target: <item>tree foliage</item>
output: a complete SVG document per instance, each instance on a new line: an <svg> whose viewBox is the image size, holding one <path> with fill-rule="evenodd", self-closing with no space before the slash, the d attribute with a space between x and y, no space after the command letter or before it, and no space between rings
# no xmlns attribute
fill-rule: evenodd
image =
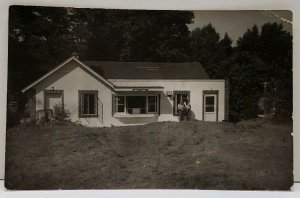
<svg viewBox="0 0 300 198"><path fill-rule="evenodd" d="M260 33L256 26L246 32L239 40L237 44L237 53L242 53L246 52L258 59L261 63L252 66L256 67L257 73L252 76L253 80L259 79L260 83L266 82L268 83L266 99L271 104L271 108L276 109L278 118L287 118L291 119L293 107L292 106L292 94L293 96L292 87L292 37L290 33L286 32L281 24L273 23L267 23L262 26ZM258 93L260 97L265 97L263 91L263 86L260 85Z"/></svg>
<svg viewBox="0 0 300 198"><path fill-rule="evenodd" d="M228 79L230 83L230 114L238 119L245 119L257 117L259 111L258 102L261 98L265 98L269 104L269 111L276 110L276 115L281 119L284 117L290 119L292 115L292 45L292 35L284 30L281 24L273 23L267 23L262 26L260 32L256 25L246 31L244 35L238 39L236 47L232 47L232 42L227 32L221 40L219 35L210 23L202 28L196 28L191 35L191 44L193 52L193 60L201 62L211 78L215 78ZM264 94L264 88L262 83L268 82L266 97Z"/></svg>

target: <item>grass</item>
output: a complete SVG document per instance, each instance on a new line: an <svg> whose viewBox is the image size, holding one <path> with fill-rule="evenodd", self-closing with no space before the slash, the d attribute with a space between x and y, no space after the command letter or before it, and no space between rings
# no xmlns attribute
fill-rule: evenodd
<svg viewBox="0 0 300 198"><path fill-rule="evenodd" d="M292 124L277 124L261 121L244 121L238 124L224 123L213 123L196 121L178 123L170 122L156 123L140 126L101 128L88 128L80 126L67 125L48 127L43 126L37 127L15 127L7 130L6 167L5 186L9 189L130 189L134 188L145 189L219 189L260 190L264 189L275 190L288 190L293 183L292 138Z"/></svg>

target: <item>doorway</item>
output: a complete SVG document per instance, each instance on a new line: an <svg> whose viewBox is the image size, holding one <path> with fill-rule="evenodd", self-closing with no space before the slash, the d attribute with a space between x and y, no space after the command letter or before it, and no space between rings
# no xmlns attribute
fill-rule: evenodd
<svg viewBox="0 0 300 198"><path fill-rule="evenodd" d="M63 94L63 90L45 90L44 95L45 93L45 109L51 109L54 113L54 107L57 105L62 108L63 108L64 102Z"/></svg>
<svg viewBox="0 0 300 198"><path fill-rule="evenodd" d="M203 120L206 121L218 121L218 94L216 93L204 93L203 98Z"/></svg>

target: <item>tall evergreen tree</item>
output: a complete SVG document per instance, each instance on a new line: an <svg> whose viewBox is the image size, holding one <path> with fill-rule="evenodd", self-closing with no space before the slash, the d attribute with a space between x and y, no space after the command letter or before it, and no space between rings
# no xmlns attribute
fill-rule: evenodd
<svg viewBox="0 0 300 198"><path fill-rule="evenodd" d="M292 35L284 30L282 24L272 23L267 23L262 26L260 37L262 45L262 49L260 54L260 58L265 62L267 70L265 74L265 81L270 82L270 87L271 91L269 93L273 95L272 103L276 103L275 106L279 115L282 117L291 118L293 109L293 100L292 102L293 95L292 60Z"/></svg>
<svg viewBox="0 0 300 198"><path fill-rule="evenodd" d="M238 39L237 44L237 50L241 51L245 51L250 52L258 55L261 50L261 42L258 28L255 24L251 29L247 29L246 33L244 33L244 35Z"/></svg>
<svg viewBox="0 0 300 198"><path fill-rule="evenodd" d="M216 60L217 56L218 44L220 37L220 36L216 31L212 24L207 24L209 25L206 25L201 28L197 28L192 31L191 36L191 40L192 56L194 61L197 61L201 63L204 67L208 73L210 77L216 76L215 75Z"/></svg>
<svg viewBox="0 0 300 198"><path fill-rule="evenodd" d="M251 69L256 71L256 73L252 72L252 76L248 77L259 84L258 87L249 86L247 90L256 90L255 94L260 97L251 97L247 95L240 94L244 101L248 101L250 109L252 104L257 104L258 100L260 98L264 98L269 105L267 110L271 111L271 108L274 108L276 115L281 118L291 118L292 112L292 37L289 32L284 31L281 24L273 23L268 23L263 25L260 33L255 25L251 30L249 28L246 33L238 40L234 56L238 56L242 54L252 58L253 59L245 58L247 59L232 60L231 64L238 63L244 63L239 67L244 69L240 72L247 73L251 72L246 68L242 65L252 65ZM240 109L236 112L246 118L255 114L249 114ZM269 83L266 97L264 94L264 88L262 84L265 82ZM253 106L253 112L258 113L257 105ZM234 99L235 95L233 93L231 100L233 100L232 104L236 104ZM230 72L234 72L238 68L232 67ZM238 83L234 89L239 90L239 85ZM254 64L252 60L258 60L254 62Z"/></svg>
<svg viewBox="0 0 300 198"><path fill-rule="evenodd" d="M215 74L214 78L221 79L228 78L228 74L230 67L230 63L229 65L230 58L234 50L232 46L232 40L229 36L228 33L225 33L223 38L219 41L218 46L218 48L216 52L216 58L215 62L216 62Z"/></svg>

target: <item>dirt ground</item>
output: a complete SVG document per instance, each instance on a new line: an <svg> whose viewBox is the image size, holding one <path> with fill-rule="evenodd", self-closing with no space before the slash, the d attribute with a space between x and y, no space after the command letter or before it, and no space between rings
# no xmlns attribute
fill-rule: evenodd
<svg viewBox="0 0 300 198"><path fill-rule="evenodd" d="M29 127L21 126L8 129L7 134L5 186L9 189L130 189L134 188L143 189L216 189L261 190L265 189L274 190L289 190L293 183L292 124L277 124L261 121L244 121L236 124L228 123L213 123L198 121L183 122L179 123L171 122L156 123L140 126L101 128L88 128L69 124L49 126Z"/></svg>

